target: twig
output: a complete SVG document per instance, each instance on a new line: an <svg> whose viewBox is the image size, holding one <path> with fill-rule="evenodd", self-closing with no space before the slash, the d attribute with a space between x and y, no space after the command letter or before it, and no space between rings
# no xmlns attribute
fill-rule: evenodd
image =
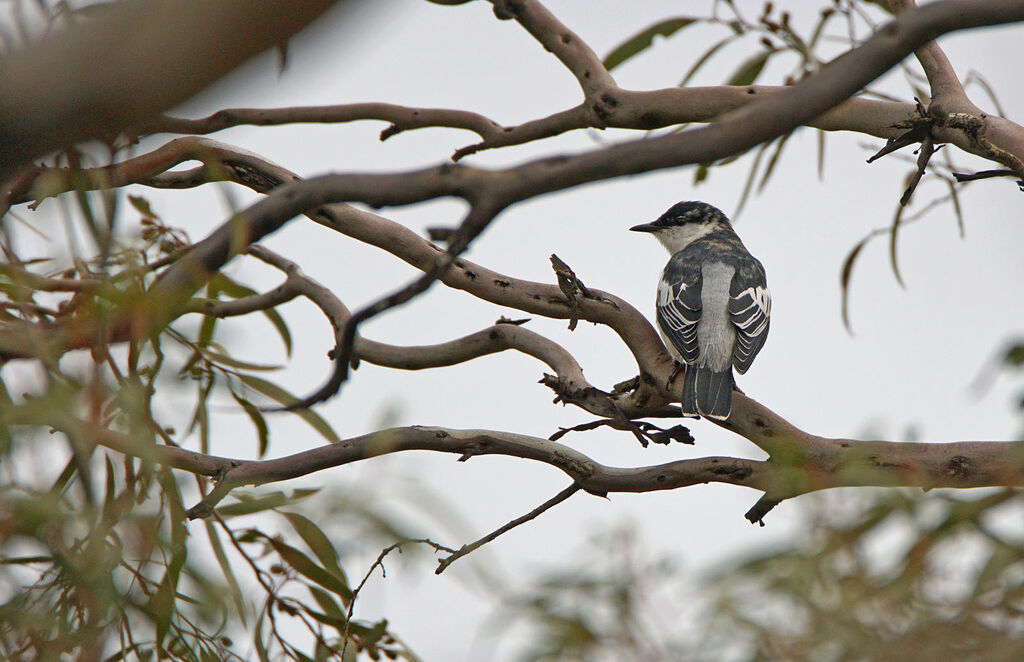
<svg viewBox="0 0 1024 662"><path fill-rule="evenodd" d="M491 533L468 545L465 545L447 557L439 561L435 574L440 574L451 564L458 559L465 556L510 530L537 517L547 510L564 501L581 489L579 484L574 483L549 500L523 516L515 519Z"/></svg>
<svg viewBox="0 0 1024 662"><path fill-rule="evenodd" d="M384 558L393 551L397 549L401 552L401 547L408 544L425 544L437 551L443 551L451 554L458 553L453 549L439 544L427 538L402 540L386 547L381 551L375 561L367 571L358 585L352 592L347 611L345 626L341 636L343 640L340 657L346 660L345 656L349 640L350 626L354 613L356 600L360 592L371 576L373 572L377 567L381 568L382 577L386 577L386 572L383 563Z"/></svg>
<svg viewBox="0 0 1024 662"><path fill-rule="evenodd" d="M1014 177L1019 176L1015 171L1008 169L994 169L990 170L986 170L973 173L967 173L953 172L952 174L958 183L968 182L990 178L1003 177Z"/></svg>
<svg viewBox="0 0 1024 662"><path fill-rule="evenodd" d="M666 445L674 441L689 445L694 445L694 439L687 428L681 425L677 425L670 428L662 428L646 421L629 421L629 426L620 419L601 419L566 428L561 427L554 433L547 438L552 441L556 441L570 432L590 431L602 427L609 427L613 429L628 430L633 424L653 443ZM674 416L680 416L677 411Z"/></svg>
<svg viewBox="0 0 1024 662"><path fill-rule="evenodd" d="M926 135L922 138L917 161L917 167L906 188L900 199L900 205L905 206L910 203L911 198L926 170L929 162L934 153L941 149L942 145L935 147L933 139L930 135Z"/></svg>

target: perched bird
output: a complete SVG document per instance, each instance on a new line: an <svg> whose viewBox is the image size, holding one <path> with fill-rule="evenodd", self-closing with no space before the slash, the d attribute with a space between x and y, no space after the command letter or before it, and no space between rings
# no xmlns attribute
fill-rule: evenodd
<svg viewBox="0 0 1024 662"><path fill-rule="evenodd" d="M657 292L656 316L659 329L669 351L677 361L686 365L681 402L683 416L703 416L720 420L728 419L731 411L731 393L734 385L732 366L741 374L746 372L764 343L768 333L771 303L764 268L747 250L722 211L704 202L684 201L674 205L653 222L634 226L630 230L652 233L672 254L664 270Z"/></svg>

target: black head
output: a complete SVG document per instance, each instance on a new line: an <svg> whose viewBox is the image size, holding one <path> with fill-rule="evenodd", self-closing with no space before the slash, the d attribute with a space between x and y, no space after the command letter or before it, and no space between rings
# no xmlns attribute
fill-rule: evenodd
<svg viewBox="0 0 1024 662"><path fill-rule="evenodd" d="M629 229L634 231L653 232L668 228L693 224L702 225L723 223L728 224L729 220L721 210L707 203L699 201L684 201L675 204L665 212L654 222L635 226Z"/></svg>

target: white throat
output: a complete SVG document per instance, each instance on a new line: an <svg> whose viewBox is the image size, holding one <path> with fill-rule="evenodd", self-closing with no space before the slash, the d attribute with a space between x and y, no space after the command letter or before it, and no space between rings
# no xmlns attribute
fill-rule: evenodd
<svg viewBox="0 0 1024 662"><path fill-rule="evenodd" d="M717 224L711 223L693 224L694 223L662 229L654 233L656 238L663 244L670 254L674 254L682 250L693 242L709 234L718 228Z"/></svg>

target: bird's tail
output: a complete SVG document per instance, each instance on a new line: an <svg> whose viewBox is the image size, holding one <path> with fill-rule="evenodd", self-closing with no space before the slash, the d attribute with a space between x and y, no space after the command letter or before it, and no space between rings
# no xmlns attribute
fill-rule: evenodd
<svg viewBox="0 0 1024 662"><path fill-rule="evenodd" d="M695 416L699 415L719 420L727 420L731 411L731 395L734 383L731 365L725 371L717 372L707 367L687 366L684 382L681 403L683 416Z"/></svg>

